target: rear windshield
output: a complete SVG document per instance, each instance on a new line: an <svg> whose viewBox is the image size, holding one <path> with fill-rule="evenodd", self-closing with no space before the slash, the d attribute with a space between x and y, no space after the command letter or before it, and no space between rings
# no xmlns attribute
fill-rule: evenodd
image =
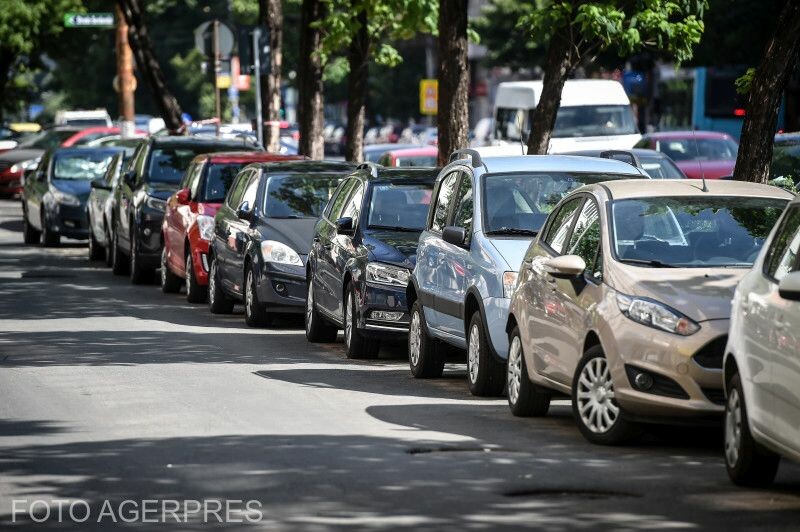
<svg viewBox="0 0 800 532"><path fill-rule="evenodd" d="M429 205L430 206L433 184L431 183L393 184L386 183L373 186L369 208L368 223L368 228L383 228L396 230L417 231L422 231L426 224Z"/></svg>
<svg viewBox="0 0 800 532"><path fill-rule="evenodd" d="M702 161L721 160L735 160L737 156L738 146L733 140L727 139L717 139L700 138L696 139L673 139L659 140L657 143L657 149L676 161L683 161L698 160Z"/></svg>
<svg viewBox="0 0 800 532"><path fill-rule="evenodd" d="M26 137L21 141L18 147L22 148L37 149L42 149L44 150L57 147L61 145L65 141L76 133L76 131L62 130L50 130L36 133Z"/></svg>
<svg viewBox="0 0 800 532"><path fill-rule="evenodd" d="M87 152L85 153L56 154L54 158L53 169L53 179L81 180L92 180L98 178L103 177L111 161L115 154L106 152Z"/></svg>
<svg viewBox="0 0 800 532"><path fill-rule="evenodd" d="M147 176L147 180L153 182L161 182L177 184L180 182L184 172L196 155L209 152L214 151L214 146L205 146L187 147L174 147L154 148L151 154L149 171Z"/></svg>
<svg viewBox="0 0 800 532"><path fill-rule="evenodd" d="M318 218L321 214L328 201L340 182L340 178L336 176L283 175L285 176L271 176L268 181L264 204L264 212L268 218Z"/></svg>
<svg viewBox="0 0 800 532"><path fill-rule="evenodd" d="M674 163L667 159L661 157L643 156L639 157L643 170L653 179L685 179L686 177L678 167Z"/></svg>
<svg viewBox="0 0 800 532"><path fill-rule="evenodd" d="M212 163L207 166L205 182L198 201L212 203L220 203L224 202L226 195L238 173L246 163Z"/></svg>

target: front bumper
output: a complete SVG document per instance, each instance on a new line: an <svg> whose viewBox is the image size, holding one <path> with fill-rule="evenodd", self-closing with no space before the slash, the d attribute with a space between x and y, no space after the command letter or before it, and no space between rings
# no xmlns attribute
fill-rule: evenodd
<svg viewBox="0 0 800 532"><path fill-rule="evenodd" d="M210 244L208 241L200 239L196 239L191 245L192 264L194 269L195 280L199 286L208 286L208 274L210 265L208 255Z"/></svg>
<svg viewBox="0 0 800 532"><path fill-rule="evenodd" d="M363 282L359 288L358 328L370 335L380 336L391 335L407 335L409 327L410 319L406 302L406 293L403 287Z"/></svg>
<svg viewBox="0 0 800 532"><path fill-rule="evenodd" d="M138 217L133 237L137 239L138 247L137 259L142 267L155 268L160 265L162 245L163 245L161 231L164 216L163 212L156 211L152 209L146 209Z"/></svg>
<svg viewBox="0 0 800 532"><path fill-rule="evenodd" d="M47 218L46 222L50 230L57 234L68 238L81 239L87 239L89 235L88 211L85 205L70 206L70 205L57 204L51 207L52 211Z"/></svg>
<svg viewBox="0 0 800 532"><path fill-rule="evenodd" d="M259 269L260 277L257 281L257 292L259 302L266 305L266 312L286 314L300 314L304 312L307 293L306 274L305 267L270 263L263 263Z"/></svg>
<svg viewBox="0 0 800 532"><path fill-rule="evenodd" d="M506 331L506 325L508 321L510 303L511 299L499 297L489 297L483 299L484 314L486 327L487 328L492 349L497 358L504 361L507 360L509 347L508 340L508 335Z"/></svg>

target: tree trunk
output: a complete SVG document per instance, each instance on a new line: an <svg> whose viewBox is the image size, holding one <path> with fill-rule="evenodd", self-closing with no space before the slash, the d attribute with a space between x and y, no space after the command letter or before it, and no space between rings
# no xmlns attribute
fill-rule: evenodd
<svg viewBox="0 0 800 532"><path fill-rule="evenodd" d="M439 0L438 73L439 95L437 119L438 129L439 165L445 165L452 151L468 147L469 112L468 105L469 76L467 22L467 0Z"/></svg>
<svg viewBox="0 0 800 532"><path fill-rule="evenodd" d="M300 62L298 70L298 122L300 135L299 146L299 153L314 159L322 159L324 155L324 144L323 129L324 125L323 106L323 68L320 58L314 53L320 46L321 34L320 30L312 26L314 22L321 20L324 16L324 3L320 0L303 0L301 11Z"/></svg>
<svg viewBox="0 0 800 532"><path fill-rule="evenodd" d="M123 13L129 28L129 43L135 55L137 66L146 79L156 101L157 106L168 130L173 133L183 132L184 128L181 109L176 99L167 86L164 76L154 52L152 43L146 26L142 5L139 0L118 0L118 4Z"/></svg>
<svg viewBox="0 0 800 532"><path fill-rule="evenodd" d="M752 80L733 178L737 180L766 183L769 179L770 164L772 159L774 137L781 98L786 86L788 78L800 52L800 2L789 0L785 5L779 17L773 35L767 45L765 52Z"/></svg>
<svg viewBox="0 0 800 532"><path fill-rule="evenodd" d="M259 22L269 30L270 61L270 73L261 76L262 87L266 87L262 92L262 109L265 127L264 136L264 143L267 150L273 153L278 153L280 149L281 91L282 47L283 13L281 0L259 0Z"/></svg>
<svg viewBox="0 0 800 532"><path fill-rule="evenodd" d="M348 52L349 73L348 78L348 99L345 155L346 161L359 162L363 161L363 146L368 75L368 69L370 50L370 44L366 5L357 15L359 28L351 43Z"/></svg>
<svg viewBox="0 0 800 532"><path fill-rule="evenodd" d="M568 77L573 70L577 61L577 57L574 53L569 36L569 28L553 33L548 46L545 59L543 85L542 92L533 114L531 128L527 144L527 154L542 155L547 154L553 129L555 125L558 109L560 105L561 93Z"/></svg>

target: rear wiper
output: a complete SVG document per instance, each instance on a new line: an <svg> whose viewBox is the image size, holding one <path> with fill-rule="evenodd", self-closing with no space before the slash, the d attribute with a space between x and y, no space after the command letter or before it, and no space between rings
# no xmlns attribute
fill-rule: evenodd
<svg viewBox="0 0 800 532"><path fill-rule="evenodd" d="M632 259L620 259L620 262L634 264L638 264L662 268L676 268L676 266L669 264L656 260Z"/></svg>
<svg viewBox="0 0 800 532"><path fill-rule="evenodd" d="M514 235L537 236L537 231L526 229L515 228L507 227L501 227L501 228L490 231L485 234L490 235L496 235L501 234Z"/></svg>

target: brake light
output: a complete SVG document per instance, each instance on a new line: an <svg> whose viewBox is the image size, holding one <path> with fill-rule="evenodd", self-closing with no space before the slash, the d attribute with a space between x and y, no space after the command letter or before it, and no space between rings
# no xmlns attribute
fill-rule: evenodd
<svg viewBox="0 0 800 532"><path fill-rule="evenodd" d="M741 109L735 109L734 112L734 116L741 117L745 116L745 109Z"/></svg>

